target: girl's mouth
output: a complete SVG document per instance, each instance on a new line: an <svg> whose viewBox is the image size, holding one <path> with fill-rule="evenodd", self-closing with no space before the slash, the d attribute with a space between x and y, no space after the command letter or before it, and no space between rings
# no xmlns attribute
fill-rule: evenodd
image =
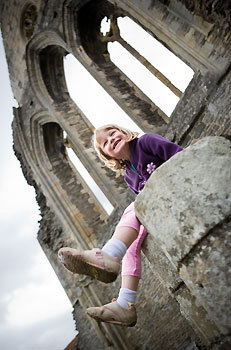
<svg viewBox="0 0 231 350"><path fill-rule="evenodd" d="M114 142L113 149L115 149L118 144L121 140L119 138L118 140Z"/></svg>

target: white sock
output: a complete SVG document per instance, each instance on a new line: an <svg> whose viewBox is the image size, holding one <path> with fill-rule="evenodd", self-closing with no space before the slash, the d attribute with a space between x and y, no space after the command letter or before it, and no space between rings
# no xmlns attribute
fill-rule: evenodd
<svg viewBox="0 0 231 350"><path fill-rule="evenodd" d="M127 309L129 308L129 304L127 303L134 303L136 299L137 291L131 290L127 288L121 288L119 294L118 298L117 299L117 303L122 307Z"/></svg>
<svg viewBox="0 0 231 350"><path fill-rule="evenodd" d="M121 241L117 239L113 238L111 238L104 246L102 249L103 252L111 256L116 257L120 259L122 259L126 252L127 248L125 244Z"/></svg>

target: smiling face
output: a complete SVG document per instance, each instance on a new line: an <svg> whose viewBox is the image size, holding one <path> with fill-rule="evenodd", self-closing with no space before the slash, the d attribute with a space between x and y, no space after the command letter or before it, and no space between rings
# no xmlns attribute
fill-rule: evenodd
<svg viewBox="0 0 231 350"><path fill-rule="evenodd" d="M117 159L130 160L130 153L129 144L127 140L128 139L126 135L122 132L114 128L111 129L102 131L101 130L97 136L97 142L98 142L103 153L114 159Z"/></svg>

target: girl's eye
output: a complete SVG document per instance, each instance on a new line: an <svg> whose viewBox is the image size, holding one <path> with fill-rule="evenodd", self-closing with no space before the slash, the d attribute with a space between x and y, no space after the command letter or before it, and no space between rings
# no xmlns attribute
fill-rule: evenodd
<svg viewBox="0 0 231 350"><path fill-rule="evenodd" d="M115 130L111 132L110 136L112 136L115 132Z"/></svg>
<svg viewBox="0 0 231 350"><path fill-rule="evenodd" d="M105 147L107 143L107 139L104 143L104 147Z"/></svg>

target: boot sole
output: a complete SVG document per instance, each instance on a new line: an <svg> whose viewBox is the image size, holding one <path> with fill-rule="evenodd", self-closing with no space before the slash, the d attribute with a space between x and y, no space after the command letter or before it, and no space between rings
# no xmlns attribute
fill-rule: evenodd
<svg viewBox="0 0 231 350"><path fill-rule="evenodd" d="M90 276L97 280L101 281L105 283L110 283L116 280L118 274L113 272L108 271L104 269L103 268L85 261L83 257L80 255L73 255L69 252L65 252L65 256L63 264L67 269L73 273L81 274Z"/></svg>
<svg viewBox="0 0 231 350"><path fill-rule="evenodd" d="M95 316L92 316L88 314L88 316L89 316L97 321L98 321L102 322L116 325L120 326L129 327L134 327L136 325L136 321L135 321L131 323L125 323L118 321L109 321L103 320L99 317Z"/></svg>

